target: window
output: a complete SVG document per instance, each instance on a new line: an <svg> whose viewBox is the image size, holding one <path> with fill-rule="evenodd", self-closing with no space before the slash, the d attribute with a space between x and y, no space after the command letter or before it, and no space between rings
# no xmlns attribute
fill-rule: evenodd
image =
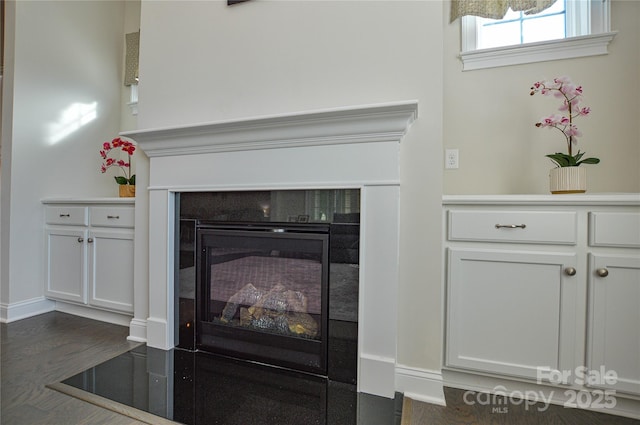
<svg viewBox="0 0 640 425"><path fill-rule="evenodd" d="M608 44L616 33L609 33L609 12L610 2L606 0L557 0L551 7L537 14L527 15L522 12L515 12L510 9L502 20L497 20L468 16L462 17L462 51L461 56L465 70L484 68L575 57L606 54Z"/></svg>

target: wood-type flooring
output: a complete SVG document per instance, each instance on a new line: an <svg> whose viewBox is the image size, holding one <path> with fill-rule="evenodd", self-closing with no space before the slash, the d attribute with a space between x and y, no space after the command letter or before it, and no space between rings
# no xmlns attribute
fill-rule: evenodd
<svg viewBox="0 0 640 425"><path fill-rule="evenodd" d="M444 391L447 407L411 400L405 398L403 404L402 425L640 425L640 421L624 417L576 408L567 408L557 405L545 405L541 403L528 405L517 400L513 403L506 399L504 404L497 405L476 403L465 403L465 399L473 401L477 400L484 401L486 397L477 398L477 393L472 393L464 397L465 390L444 387Z"/></svg>
<svg viewBox="0 0 640 425"><path fill-rule="evenodd" d="M47 384L58 382L129 350L137 345L126 340L128 328L57 312L53 312L6 324L0 325L0 425L102 425L133 425L142 423L127 417L47 388Z"/></svg>
<svg viewBox="0 0 640 425"><path fill-rule="evenodd" d="M0 425L131 425L145 423L50 389L46 385L61 381L129 350L138 345L127 341L128 328L56 312L52 312L0 326ZM500 413L491 410L491 406L470 405L463 402L463 390L445 388L447 407L404 399L402 425L456 425L485 424L526 425L533 424L568 425L639 425L640 421L616 416L576 409L569 409L553 405L543 412L520 405L508 405L508 412ZM369 423L360 425L380 425Z"/></svg>

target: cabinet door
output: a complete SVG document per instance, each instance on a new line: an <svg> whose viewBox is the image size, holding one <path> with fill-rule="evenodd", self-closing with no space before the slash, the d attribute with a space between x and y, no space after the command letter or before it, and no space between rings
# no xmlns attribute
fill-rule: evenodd
<svg viewBox="0 0 640 425"><path fill-rule="evenodd" d="M480 250L450 249L448 253L447 326L447 349L446 360L448 366L533 379L537 379L539 369L552 370L570 370L574 362L574 341L576 322L576 298L579 275L571 276L564 271L568 267L576 267L576 256L572 253L551 253L493 250Z"/></svg>
<svg viewBox="0 0 640 425"><path fill-rule="evenodd" d="M590 287L590 303L588 333L588 368L593 371L588 374L587 385L640 395L640 256L618 256L590 255L589 261L591 274L589 279ZM603 372L618 374L616 379L599 379Z"/></svg>
<svg viewBox="0 0 640 425"><path fill-rule="evenodd" d="M133 230L119 230L115 229L106 231L98 230L92 230L89 234L90 257L89 266L89 304L98 307L129 313L133 313Z"/></svg>
<svg viewBox="0 0 640 425"><path fill-rule="evenodd" d="M86 270L85 266L86 260L86 229L65 229L47 228L45 232L46 259L45 270L45 295L50 298L81 303L86 303L85 285L86 281Z"/></svg>

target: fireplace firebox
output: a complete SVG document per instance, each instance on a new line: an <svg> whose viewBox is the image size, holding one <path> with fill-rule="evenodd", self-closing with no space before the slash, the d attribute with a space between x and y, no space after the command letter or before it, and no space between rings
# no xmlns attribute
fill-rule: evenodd
<svg viewBox="0 0 640 425"><path fill-rule="evenodd" d="M203 221L196 224L198 275L196 289L199 299L196 310L197 323L196 348L213 352L326 375L327 359L328 305L329 225L313 224L266 223L220 223Z"/></svg>
<svg viewBox="0 0 640 425"><path fill-rule="evenodd" d="M360 191L356 189L321 189L314 190L233 191L229 192L184 192L176 194L175 271L175 339L178 348L194 351L204 351L231 357L319 375L341 383L356 384L358 368L358 331L360 271Z"/></svg>

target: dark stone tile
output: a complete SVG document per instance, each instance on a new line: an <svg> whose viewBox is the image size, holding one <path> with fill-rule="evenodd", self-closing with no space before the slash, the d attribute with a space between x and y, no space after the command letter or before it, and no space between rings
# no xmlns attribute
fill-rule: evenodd
<svg viewBox="0 0 640 425"><path fill-rule="evenodd" d="M284 425L392 425L398 423L402 408L398 401L356 392L355 385L339 382L320 376L199 352L177 349L166 351L141 346L63 381L64 383L138 409L188 425L267 425L271 424Z"/></svg>

